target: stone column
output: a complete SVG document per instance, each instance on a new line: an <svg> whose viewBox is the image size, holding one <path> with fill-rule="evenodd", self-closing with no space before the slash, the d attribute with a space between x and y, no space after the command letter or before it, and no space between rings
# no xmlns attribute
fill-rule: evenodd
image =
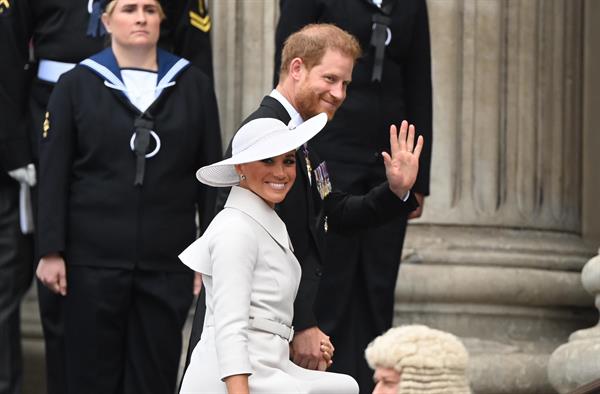
<svg viewBox="0 0 600 394"><path fill-rule="evenodd" d="M211 11L214 19L212 36L213 48L213 60L215 80L215 88L219 105L223 142L225 147L244 118L256 109L262 97L272 90L274 56L275 32L279 9L277 0L213 0Z"/></svg>
<svg viewBox="0 0 600 394"><path fill-rule="evenodd" d="M419 322L452 332L464 338L472 357L470 376L476 393L552 393L546 374L549 354L576 329L593 324L592 298L581 287L579 272L592 253L581 240L582 66L582 0L428 0L432 41L434 102L434 135L431 197L427 198L424 216L409 227L397 289L396 324Z"/></svg>
<svg viewBox="0 0 600 394"><path fill-rule="evenodd" d="M600 48L597 43L600 38L600 26L595 22L600 16L600 2L593 0L586 0L585 4L584 39L584 95L584 152L583 178L584 182L583 211L583 231L592 245L600 245L600 222L598 214L598 201L600 201L600 174L597 170L597 156L600 139L597 126L600 121L600 114L598 110L600 103L600 78L597 71L600 66ZM600 323L591 328L575 331L569 338L569 342L562 345L553 352L548 368L548 375L555 389L561 393L565 393L600 378L600 359L597 355L600 348ZM595 297L595 307L600 309L600 253L587 263L581 273L581 280L586 290Z"/></svg>

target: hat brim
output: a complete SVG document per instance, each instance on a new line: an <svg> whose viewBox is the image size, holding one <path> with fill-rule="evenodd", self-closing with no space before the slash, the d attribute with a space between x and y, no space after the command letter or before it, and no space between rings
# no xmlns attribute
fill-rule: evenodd
<svg viewBox="0 0 600 394"><path fill-rule="evenodd" d="M309 119L293 129L286 127L271 132L263 136L253 143L251 146L239 153L234 153L232 157L210 165L200 168L196 173L197 179L204 184L216 187L224 187L233 186L239 184L239 176L235 170L235 165L247 163L274 157L296 149L308 141L321 131L327 122L327 116L324 112ZM250 122L260 121L262 119L257 119Z"/></svg>

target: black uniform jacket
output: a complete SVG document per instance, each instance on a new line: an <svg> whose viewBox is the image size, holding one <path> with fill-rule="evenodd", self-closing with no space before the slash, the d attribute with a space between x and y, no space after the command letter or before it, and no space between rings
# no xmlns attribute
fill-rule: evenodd
<svg viewBox="0 0 600 394"><path fill-rule="evenodd" d="M312 144L322 157L328 160L368 164L381 162L380 153L389 148L389 124L398 124L405 119L414 124L418 134L424 135L425 143L420 160L419 172L413 191L429 195L429 187L432 134L432 101L430 43L426 0L383 0L382 10L372 4L372 0L280 0L281 16L276 29L276 48L275 71L279 70L281 59L281 49L286 38L306 24L319 22L332 23L349 32L357 38L363 51L354 68L346 99L324 131L316 136ZM388 34L389 44L385 47L382 82L372 82L375 49L370 43L373 30L373 16L390 17Z"/></svg>
<svg viewBox="0 0 600 394"><path fill-rule="evenodd" d="M214 214L214 191L198 183L194 173L199 167L220 160L220 134L216 102L209 78L186 61L162 50L158 50L158 87L163 90L144 114L153 119L153 133L147 151L143 186L134 186L136 158L132 150L134 122L142 114L127 98L113 51L109 48L86 60L61 77L50 98L47 121L43 127L40 146L39 215L39 247L41 256L54 252L63 252L66 263L92 266L170 270L188 270L175 256L196 238L195 213L199 207L201 229L205 228Z"/></svg>
<svg viewBox="0 0 600 394"><path fill-rule="evenodd" d="M306 163L306 152L313 171L322 162L309 142L305 148L301 148L296 151L297 173L296 181L283 202L276 206L276 211L285 223L294 248L294 252L302 267L302 276L294 307L294 326L297 331L317 325L313 309L321 274L321 268L324 261L325 231L354 231L381 224L398 216L413 211L418 205L413 195L405 202L392 193L386 181L363 196L352 196L335 189L322 200L316 186L314 172L309 180ZM257 110L244 120L243 124L258 118L272 117L280 120L287 124L290 120L290 116L278 100L266 95ZM229 192L228 188L219 190L219 211ZM224 156L231 157L231 144Z"/></svg>
<svg viewBox="0 0 600 394"><path fill-rule="evenodd" d="M0 186L15 182L7 176L6 172L26 165L32 161L32 157L26 124L24 121L27 95L27 85L29 78L29 72L25 67L28 57L27 43L19 40L17 35L24 29L17 13L13 12L14 4L11 0L8 8L5 3L0 3L0 56L3 60L0 60Z"/></svg>

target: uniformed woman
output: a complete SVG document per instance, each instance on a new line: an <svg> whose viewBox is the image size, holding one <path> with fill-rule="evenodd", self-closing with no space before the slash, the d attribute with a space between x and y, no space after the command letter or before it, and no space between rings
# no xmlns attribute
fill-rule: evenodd
<svg viewBox="0 0 600 394"><path fill-rule="evenodd" d="M198 210L201 229L210 221L214 198L206 188L198 186L194 180L195 168L219 160L221 149L217 107L210 80L187 61L157 48L163 11L157 0L111 0L102 15L102 20L111 37L110 47L86 59L61 77L51 96L43 127L40 148L39 252L42 257L36 274L48 288L65 296L65 338L68 393L174 393L181 343L181 330L192 299L193 274L177 262L177 254L196 237L195 215Z"/></svg>

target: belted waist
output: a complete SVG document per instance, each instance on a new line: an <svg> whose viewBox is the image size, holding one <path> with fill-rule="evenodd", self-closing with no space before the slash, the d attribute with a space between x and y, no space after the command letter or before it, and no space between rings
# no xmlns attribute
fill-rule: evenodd
<svg viewBox="0 0 600 394"><path fill-rule="evenodd" d="M276 321L261 317L256 317L250 316L249 321L249 328L260 331L271 333L277 335L290 342L292 341L294 334L294 330L293 326L289 326L285 324ZM214 326L214 318L207 318L204 325L207 327Z"/></svg>
<svg viewBox="0 0 600 394"><path fill-rule="evenodd" d="M294 330L293 326L289 326L283 323L281 323L271 320L259 317L250 317L249 322L250 327L260 331L263 331L278 335L289 342L291 342L293 338L294 334Z"/></svg>
<svg viewBox="0 0 600 394"><path fill-rule="evenodd" d="M45 59L40 59L38 63L38 70L37 75L38 79L42 80L47 82L56 83L61 75L75 67L76 63L69 63L56 61Z"/></svg>

